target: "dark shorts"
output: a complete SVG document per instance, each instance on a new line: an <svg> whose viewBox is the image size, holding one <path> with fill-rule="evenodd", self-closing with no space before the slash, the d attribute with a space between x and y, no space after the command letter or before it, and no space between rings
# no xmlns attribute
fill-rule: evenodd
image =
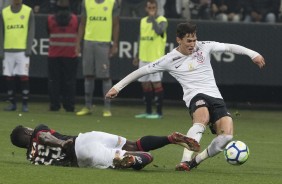
<svg viewBox="0 0 282 184"><path fill-rule="evenodd" d="M203 107L207 107L209 112L210 119L209 121L209 125L210 129L213 134L216 134L216 130L213 128L216 121L225 116L227 116L231 117L231 115L228 111L225 103L223 99L213 97L200 93L195 96L192 99L190 103L189 110L190 116L193 117L192 115L198 108Z"/></svg>

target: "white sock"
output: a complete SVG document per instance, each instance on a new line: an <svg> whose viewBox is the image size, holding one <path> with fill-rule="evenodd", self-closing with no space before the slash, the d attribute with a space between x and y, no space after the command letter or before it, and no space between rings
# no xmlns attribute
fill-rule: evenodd
<svg viewBox="0 0 282 184"><path fill-rule="evenodd" d="M208 148L208 153L210 157L212 157L216 155L217 154L222 151L227 144L227 143L231 141L233 137L232 135L219 135L213 139L211 143L208 147L207 150Z"/></svg>
<svg viewBox="0 0 282 184"><path fill-rule="evenodd" d="M199 123L194 123L192 127L188 130L187 134L187 138L188 137L195 139L197 142L201 142L200 141L205 130L205 126L203 124ZM185 148L183 152L183 156L181 162L186 161L190 161L192 158L192 156L194 152L189 150Z"/></svg>
<svg viewBox="0 0 282 184"><path fill-rule="evenodd" d="M214 138L208 147L204 151L197 155L195 159L198 164L205 160L206 159L210 157L212 157L216 155L222 151L227 143L231 141L233 137L232 135L218 135L218 136Z"/></svg>
<svg viewBox="0 0 282 184"><path fill-rule="evenodd" d="M196 162L199 164L200 163L209 157L207 149L205 149L205 150L198 154L195 158Z"/></svg>

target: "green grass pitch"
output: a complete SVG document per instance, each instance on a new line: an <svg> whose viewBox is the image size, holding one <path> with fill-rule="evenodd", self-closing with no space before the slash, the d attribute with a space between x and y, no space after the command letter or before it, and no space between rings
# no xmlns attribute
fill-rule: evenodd
<svg viewBox="0 0 282 184"><path fill-rule="evenodd" d="M167 135L174 131L178 131L185 134L191 125L191 120L184 105L176 106L164 106L164 118L160 120L153 120L135 119L134 114L142 112L144 107L136 105L113 105L112 109L113 117L107 118L102 118L102 107L97 105L93 114L89 116L78 117L71 113L67 113L63 111L57 112L48 112L48 103L30 103L30 113L12 112L5 112L0 109L0 184L101 184L148 184L164 184L169 183L182 184L193 184L191 183L204 184L210 183L217 184L272 184L282 184L282 115L282 111L256 111L231 109L232 115L238 110L240 115L234 116L234 122L235 128L234 139L243 141L250 147L250 156L248 161L242 166L233 166L228 164L224 159L223 153L205 161L197 168L189 172L178 172L174 171L174 167L180 160L182 156L183 148L175 145L169 145L159 150L151 151L155 161L141 171L125 170L104 170L85 168L71 168L48 166L35 166L30 164L25 158L25 150L13 146L10 142L9 137L11 129L20 124L31 127L35 127L39 123L45 123L50 127L64 134L76 135L80 132L84 132L94 130L103 131L116 134L121 135L131 140L135 140L144 135ZM201 144L202 148L206 147L214 136L207 129L202 139ZM7 104L1 103L0 108L2 109ZM77 105L77 110L81 107Z"/></svg>

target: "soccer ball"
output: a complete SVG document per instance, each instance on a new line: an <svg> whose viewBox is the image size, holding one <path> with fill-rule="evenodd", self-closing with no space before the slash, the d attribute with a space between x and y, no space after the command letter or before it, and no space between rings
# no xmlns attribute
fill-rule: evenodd
<svg viewBox="0 0 282 184"><path fill-rule="evenodd" d="M238 141L232 141L229 143L227 145L224 150L224 155L226 160L229 164L236 165L241 165L247 161L249 157L250 152L248 147L244 142L240 141L236 140Z"/></svg>

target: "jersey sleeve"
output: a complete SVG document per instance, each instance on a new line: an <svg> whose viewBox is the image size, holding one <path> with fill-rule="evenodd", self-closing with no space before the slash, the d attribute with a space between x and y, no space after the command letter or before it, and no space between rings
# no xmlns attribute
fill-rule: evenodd
<svg viewBox="0 0 282 184"><path fill-rule="evenodd" d="M144 66L146 68L147 72L147 73L151 73L162 72L166 70L167 68L167 66L169 62L168 63L168 58L165 56L164 56L159 59L149 64Z"/></svg>
<svg viewBox="0 0 282 184"><path fill-rule="evenodd" d="M219 52L225 52L226 50L225 44L223 43L212 41L200 41L200 47L204 48L202 49L210 53Z"/></svg>

